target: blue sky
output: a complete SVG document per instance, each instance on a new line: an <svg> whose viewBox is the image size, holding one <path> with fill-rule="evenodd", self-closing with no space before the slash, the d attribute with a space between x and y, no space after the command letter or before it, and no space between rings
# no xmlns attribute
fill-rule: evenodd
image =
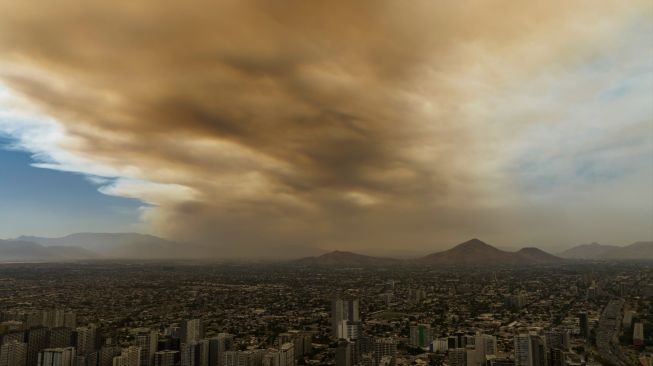
<svg viewBox="0 0 653 366"><path fill-rule="evenodd" d="M134 224L138 223L139 209L142 204L139 200L105 195L99 192L96 186L81 175L72 173L32 167L33 160L29 153L10 149L14 141L6 137L0 137L0 238L15 237L21 235L64 235L79 231L96 231L105 232L134 230Z"/></svg>

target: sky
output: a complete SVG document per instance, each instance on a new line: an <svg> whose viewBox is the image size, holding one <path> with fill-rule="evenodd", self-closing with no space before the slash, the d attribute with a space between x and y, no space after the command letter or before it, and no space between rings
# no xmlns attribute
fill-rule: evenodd
<svg viewBox="0 0 653 366"><path fill-rule="evenodd" d="M532 245L551 250L594 241L623 245L653 238L653 8L650 1L413 1L318 2L245 0L195 4L142 1L128 4L94 1L57 0L47 5L0 0L0 238L28 234L55 236L82 231L138 231L178 240L234 248L245 253L286 244L373 252L446 248L473 237L504 247Z"/></svg>

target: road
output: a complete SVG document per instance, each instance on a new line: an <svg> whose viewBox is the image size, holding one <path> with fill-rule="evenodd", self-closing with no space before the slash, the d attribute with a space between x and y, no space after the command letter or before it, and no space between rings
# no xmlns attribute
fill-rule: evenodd
<svg viewBox="0 0 653 366"><path fill-rule="evenodd" d="M623 300L611 300L604 309L599 320L596 332L596 337L597 351L602 358L617 366L630 366L631 364L628 358L621 351L618 337L620 332L622 313L624 302Z"/></svg>

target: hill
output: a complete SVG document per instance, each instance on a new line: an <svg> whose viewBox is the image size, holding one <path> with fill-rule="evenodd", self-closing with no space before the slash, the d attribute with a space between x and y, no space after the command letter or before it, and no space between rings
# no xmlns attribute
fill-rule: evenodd
<svg viewBox="0 0 653 366"><path fill-rule="evenodd" d="M653 241L641 241L623 247L610 245L603 245L595 243L580 245L569 249L559 254L562 258L592 260L653 260Z"/></svg>
<svg viewBox="0 0 653 366"><path fill-rule="evenodd" d="M524 260L530 263L560 263L563 259L561 258L546 252L538 248L532 247L521 248L518 252L514 253L520 257Z"/></svg>
<svg viewBox="0 0 653 366"><path fill-rule="evenodd" d="M645 242L636 242L630 245L623 247L618 247L605 252L600 255L597 259L612 260L653 260L653 241L647 241Z"/></svg>
<svg viewBox="0 0 653 366"><path fill-rule="evenodd" d="M546 263L553 263L561 261L561 259L535 248L526 248L522 249L518 252L509 252L498 249L478 239L472 239L448 250L441 252L434 253L418 259L418 262L425 264L433 264L447 266L459 266L472 265L476 266L487 265L524 265Z"/></svg>
<svg viewBox="0 0 653 366"><path fill-rule="evenodd" d="M97 253L81 248L72 246L56 246L46 247L33 242L21 240L0 240L0 262L13 262L36 261L60 261L90 259L96 259L100 257Z"/></svg>
<svg viewBox="0 0 653 366"><path fill-rule="evenodd" d="M333 251L319 256L312 257L308 257L293 261L296 264L320 266L349 267L367 267L372 266L395 265L401 263L401 261L396 259L369 256L345 251Z"/></svg>
<svg viewBox="0 0 653 366"><path fill-rule="evenodd" d="M16 240L30 241L46 247L67 246L74 246L101 254L104 258L123 259L176 259L205 258L211 255L212 251L206 248L178 243L150 235L134 233L75 233L64 237L50 238L27 236L21 236Z"/></svg>
<svg viewBox="0 0 653 366"><path fill-rule="evenodd" d="M609 245L604 245L594 242L593 243L576 246L566 250L558 254L561 258L576 259L597 259L602 255L606 253L615 249L619 249L621 247Z"/></svg>

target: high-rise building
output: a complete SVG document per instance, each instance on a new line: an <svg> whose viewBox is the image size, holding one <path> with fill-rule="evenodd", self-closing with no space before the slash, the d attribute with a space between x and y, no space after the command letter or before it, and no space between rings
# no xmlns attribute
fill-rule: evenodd
<svg viewBox="0 0 653 366"><path fill-rule="evenodd" d="M196 342L186 343L182 344L181 348L181 366L209 366L209 340L201 340Z"/></svg>
<svg viewBox="0 0 653 366"><path fill-rule="evenodd" d="M0 347L0 366L26 366L27 352L27 344L23 342L12 341L4 344Z"/></svg>
<svg viewBox="0 0 653 366"><path fill-rule="evenodd" d="M153 366L154 358L154 354L157 350L158 337L158 333L148 328L138 328L133 330L134 336L134 344L140 348L140 366Z"/></svg>
<svg viewBox="0 0 653 366"><path fill-rule="evenodd" d="M313 349L312 346L313 334L310 332L300 331L294 338L295 349L295 353L297 360L311 353Z"/></svg>
<svg viewBox="0 0 653 366"><path fill-rule="evenodd" d="M44 310L39 314L33 314L38 316L38 318L31 317L30 319L31 323L37 323L35 324L30 324L30 326L34 326L39 325L51 328L63 327L74 328L76 327L76 316L74 312L66 312L61 309L52 309L48 310Z"/></svg>
<svg viewBox="0 0 653 366"><path fill-rule="evenodd" d="M66 347L64 348L48 348L43 350L39 352L38 361L38 366L74 366L75 352L74 347Z"/></svg>
<svg viewBox="0 0 653 366"><path fill-rule="evenodd" d="M99 352L98 361L98 366L113 366L113 358L121 354L121 348L117 346L102 346Z"/></svg>
<svg viewBox="0 0 653 366"><path fill-rule="evenodd" d="M568 350L569 346L569 334L567 330L551 330L545 332L546 345L548 349L559 349L563 351Z"/></svg>
<svg viewBox="0 0 653 366"><path fill-rule="evenodd" d="M456 331L455 336L457 340L457 346L454 348L465 348L467 344L466 345L467 335L463 332L457 332Z"/></svg>
<svg viewBox="0 0 653 366"><path fill-rule="evenodd" d="M77 356L76 360L77 364L77 365L90 366L98 366L99 364L99 358L100 356L99 351L96 350L87 354L83 356Z"/></svg>
<svg viewBox="0 0 653 366"><path fill-rule="evenodd" d="M590 337L588 315L586 312L582 312L578 314L579 322L579 327L580 331L579 333L581 337L586 339Z"/></svg>
<svg viewBox="0 0 653 366"><path fill-rule="evenodd" d="M180 352L172 350L164 350L162 351L155 352L154 366L176 366L180 360Z"/></svg>
<svg viewBox="0 0 653 366"><path fill-rule="evenodd" d="M279 349L270 349L265 352L265 355L259 353L261 363L265 366L295 366L294 343L283 343ZM242 363L237 365L228 363L224 366L252 366L250 363L246 364ZM245 362L242 355L241 357L240 362ZM234 352L229 352L226 354L230 354Z"/></svg>
<svg viewBox="0 0 653 366"><path fill-rule="evenodd" d="M50 343L49 348L64 348L73 346L73 331L71 328L63 327L58 327L50 329Z"/></svg>
<svg viewBox="0 0 653 366"><path fill-rule="evenodd" d="M200 319L193 319L186 321L182 322L181 331L181 343L187 343L196 342L203 338L202 325Z"/></svg>
<svg viewBox="0 0 653 366"><path fill-rule="evenodd" d="M431 336L431 330L430 325L426 324L418 324L416 325L411 325L409 333L410 333L410 337L409 341L411 346L416 347L426 347L430 344L432 339Z"/></svg>
<svg viewBox="0 0 653 366"><path fill-rule="evenodd" d="M355 299L345 300L338 298L332 301L332 312L331 316L332 332L332 337L336 339L343 339L347 338L347 328L348 322L360 322L359 305L359 300Z"/></svg>
<svg viewBox="0 0 653 366"><path fill-rule="evenodd" d="M0 344L3 344L11 342L25 342L25 333L21 331L14 331L3 335L0 339Z"/></svg>
<svg viewBox="0 0 653 366"><path fill-rule="evenodd" d="M627 310L624 312L623 323L623 327L629 330L632 325L633 316L636 314L635 311L631 310Z"/></svg>
<svg viewBox="0 0 653 366"><path fill-rule="evenodd" d="M95 351L97 347L97 329L95 325L88 325L88 326L76 328L75 335L76 333L76 349L78 355L86 355L91 353Z"/></svg>
<svg viewBox="0 0 653 366"><path fill-rule="evenodd" d="M284 343L279 350L279 366L294 366L295 362L294 347L294 343Z"/></svg>
<svg viewBox="0 0 653 366"><path fill-rule="evenodd" d="M558 348L554 348L549 351L549 365L552 366L565 366L565 355L563 350Z"/></svg>
<svg viewBox="0 0 653 366"><path fill-rule="evenodd" d="M448 350L448 356L449 365L452 366L467 366L467 352L465 348L454 348Z"/></svg>
<svg viewBox="0 0 653 366"><path fill-rule="evenodd" d="M224 357L224 366L252 366L266 364L269 366L279 366L278 353L275 349L274 352L269 352L264 356L264 350L250 350L246 351L226 351Z"/></svg>
<svg viewBox="0 0 653 366"><path fill-rule="evenodd" d="M224 366L224 356L225 352L233 350L233 342L234 336L231 334L223 333L219 333L217 336L209 339L209 366Z"/></svg>
<svg viewBox="0 0 653 366"><path fill-rule="evenodd" d="M48 328L42 326L29 329L26 333L27 351L27 358L26 362L27 366L37 366L38 362L38 355L40 351L44 349L49 347L50 342L49 337L49 332Z"/></svg>
<svg viewBox="0 0 653 366"><path fill-rule="evenodd" d="M181 349L181 340L178 338L173 337L169 336L164 336L162 337L159 335L157 343L157 350L176 350L180 351Z"/></svg>
<svg viewBox="0 0 653 366"><path fill-rule="evenodd" d="M76 321L76 314L72 312L65 312L63 315L63 326L66 327L71 328L75 328L77 324Z"/></svg>
<svg viewBox="0 0 653 366"><path fill-rule="evenodd" d="M392 338L374 338L374 356L377 364L383 357L387 356L392 357L393 361L396 356L397 352L397 346L396 341Z"/></svg>
<svg viewBox="0 0 653 366"><path fill-rule="evenodd" d="M431 349L430 347L431 352L442 353L446 352L448 349L448 339L446 338L439 338L434 340L431 344Z"/></svg>
<svg viewBox="0 0 653 366"><path fill-rule="evenodd" d="M336 366L352 366L353 364L351 355L352 355L351 345L349 341L345 340L340 340L336 349Z"/></svg>
<svg viewBox="0 0 653 366"><path fill-rule="evenodd" d="M362 336L362 322L356 321L344 320L342 323L342 328L343 330L341 338L349 340L356 340Z"/></svg>
<svg viewBox="0 0 653 366"><path fill-rule="evenodd" d="M43 326L42 321L42 312L36 311L31 311L25 315L26 322L25 324L27 328L38 327Z"/></svg>
<svg viewBox="0 0 653 366"><path fill-rule="evenodd" d="M644 344L644 329L642 321L634 324L633 333L633 345L638 346L643 346Z"/></svg>
<svg viewBox="0 0 653 366"><path fill-rule="evenodd" d="M306 354L310 353L312 349L312 334L308 332L296 330L291 330L284 333L280 333L278 337L278 345L280 346L286 343L294 343L294 348L295 357L298 361ZM360 322L355 324L351 324L352 329L348 330L348 334L358 333L361 329L354 326L357 324L360 326Z"/></svg>
<svg viewBox="0 0 653 366"><path fill-rule="evenodd" d="M50 310L46 310L42 312L42 317L41 324L49 328L64 327L64 311L60 309L52 309Z"/></svg>
<svg viewBox="0 0 653 366"><path fill-rule="evenodd" d="M521 334L514 337L515 360L515 366L546 366L546 353L544 345L544 341L540 336L533 334Z"/></svg>
<svg viewBox="0 0 653 366"><path fill-rule="evenodd" d="M515 361L507 358L496 358L488 361L488 366L513 366L515 365Z"/></svg>
<svg viewBox="0 0 653 366"><path fill-rule="evenodd" d="M485 334L479 334L468 338L467 345L468 352L467 357L467 365L470 366L485 365L488 357L496 356L496 352L497 344L496 337Z"/></svg>
<svg viewBox="0 0 653 366"><path fill-rule="evenodd" d="M452 349L459 348L458 337L454 336L448 336L447 339L447 347L448 349Z"/></svg>
<svg viewBox="0 0 653 366"><path fill-rule="evenodd" d="M142 361L142 349L137 346L131 346L122 350L120 355L113 358L112 366L142 366L141 359Z"/></svg>

